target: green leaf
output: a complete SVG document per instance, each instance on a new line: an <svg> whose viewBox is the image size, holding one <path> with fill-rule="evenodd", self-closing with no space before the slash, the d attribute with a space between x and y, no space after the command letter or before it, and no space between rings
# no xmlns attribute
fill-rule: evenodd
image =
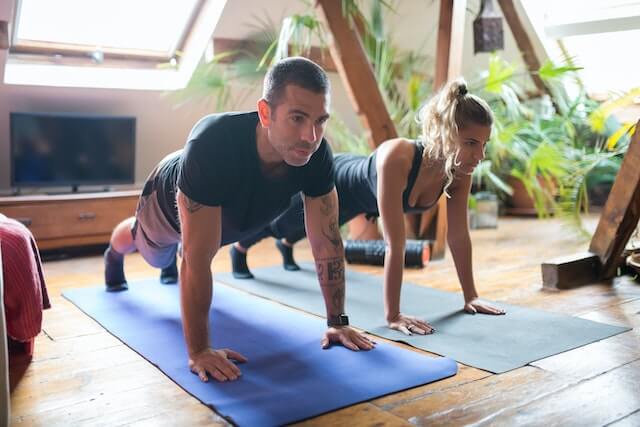
<svg viewBox="0 0 640 427"><path fill-rule="evenodd" d="M417 111L423 101L422 96L422 88L423 80L420 76L416 75L412 75L407 85L407 95L409 106L412 111Z"/></svg>
<svg viewBox="0 0 640 427"><path fill-rule="evenodd" d="M492 54L490 58L488 74L485 85L485 90L491 93L497 94L502 93L503 83L511 78L515 71L515 67L502 60L497 54Z"/></svg>
<svg viewBox="0 0 640 427"><path fill-rule="evenodd" d="M583 67L572 66L570 65L559 66L555 66L551 60L547 59L538 71L538 75L544 80L550 80L557 79L569 73L578 71L583 69Z"/></svg>
<svg viewBox="0 0 640 427"><path fill-rule="evenodd" d="M383 16L382 13L382 6L380 1L373 1L371 8L371 18L370 20L371 24L370 28L373 35L377 40L383 40L384 38Z"/></svg>

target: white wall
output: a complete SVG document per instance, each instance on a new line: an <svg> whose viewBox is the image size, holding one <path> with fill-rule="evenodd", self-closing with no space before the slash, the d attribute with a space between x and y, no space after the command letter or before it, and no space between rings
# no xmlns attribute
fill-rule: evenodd
<svg viewBox="0 0 640 427"><path fill-rule="evenodd" d="M136 146L136 182L141 183L158 161L168 153L182 147L192 126L200 117L214 111L200 103L193 103L177 108L175 102L161 92L153 91L116 90L24 86L0 84L0 192L7 192L10 184L9 160L9 112L20 111L77 112L133 116L137 118ZM390 14L386 22L388 28L393 34L393 39L402 49L419 50L433 58L436 44L439 0L403 0L396 2L396 14ZM298 0L230 0L225 7L222 17L215 32L216 37L241 38L252 33L259 21L258 16L275 23L288 14L305 12L306 7ZM334 114L338 114L351 126L358 130L359 123L338 75L332 74L333 93L332 100ZM468 13L465 31L464 75L471 78L477 70L486 69L488 58L487 53L473 57L472 24L474 17ZM520 56L505 22L505 40L506 50L501 55L509 60L520 61ZM11 20L14 0L2 0L0 4L0 19ZM252 109L259 94L249 98L237 109ZM0 78L3 72L7 51L0 51ZM467 7L475 13L479 9L479 0L470 0Z"/></svg>

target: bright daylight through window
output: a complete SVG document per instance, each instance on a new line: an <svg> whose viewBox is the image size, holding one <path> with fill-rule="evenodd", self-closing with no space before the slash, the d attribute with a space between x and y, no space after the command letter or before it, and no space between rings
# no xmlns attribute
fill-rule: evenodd
<svg viewBox="0 0 640 427"><path fill-rule="evenodd" d="M5 83L14 84L168 90L184 86L204 51L226 2L217 0L17 0L10 49L5 71Z"/></svg>

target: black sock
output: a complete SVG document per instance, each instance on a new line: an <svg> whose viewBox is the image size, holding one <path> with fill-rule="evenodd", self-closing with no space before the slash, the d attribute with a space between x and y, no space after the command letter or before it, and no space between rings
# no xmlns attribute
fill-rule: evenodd
<svg viewBox="0 0 640 427"><path fill-rule="evenodd" d="M161 270L160 279L161 284L174 284L178 282L178 275L177 260L175 256L174 257L172 263L166 267Z"/></svg>
<svg viewBox="0 0 640 427"><path fill-rule="evenodd" d="M231 245L230 252L231 259L232 265L232 273L234 278L239 279L250 279L254 278L247 265L246 258L246 254L238 250L235 245Z"/></svg>
<svg viewBox="0 0 640 427"><path fill-rule="evenodd" d="M105 275L105 280L107 291L112 292L127 290L128 286L124 273L124 269L123 265L124 255L118 252L110 246L104 251Z"/></svg>
<svg viewBox="0 0 640 427"><path fill-rule="evenodd" d="M283 266L285 270L291 271L295 271L300 270L300 268L295 261L293 255L293 247L285 245L281 240L276 240L276 246L280 252L282 256L283 260Z"/></svg>

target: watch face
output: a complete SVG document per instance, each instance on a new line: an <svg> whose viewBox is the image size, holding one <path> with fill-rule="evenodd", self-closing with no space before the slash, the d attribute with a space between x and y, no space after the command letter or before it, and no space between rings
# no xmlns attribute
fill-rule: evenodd
<svg viewBox="0 0 640 427"><path fill-rule="evenodd" d="M341 314L341 315L329 317L328 321L327 322L328 326L345 326L349 325L349 320L347 315L343 314Z"/></svg>

